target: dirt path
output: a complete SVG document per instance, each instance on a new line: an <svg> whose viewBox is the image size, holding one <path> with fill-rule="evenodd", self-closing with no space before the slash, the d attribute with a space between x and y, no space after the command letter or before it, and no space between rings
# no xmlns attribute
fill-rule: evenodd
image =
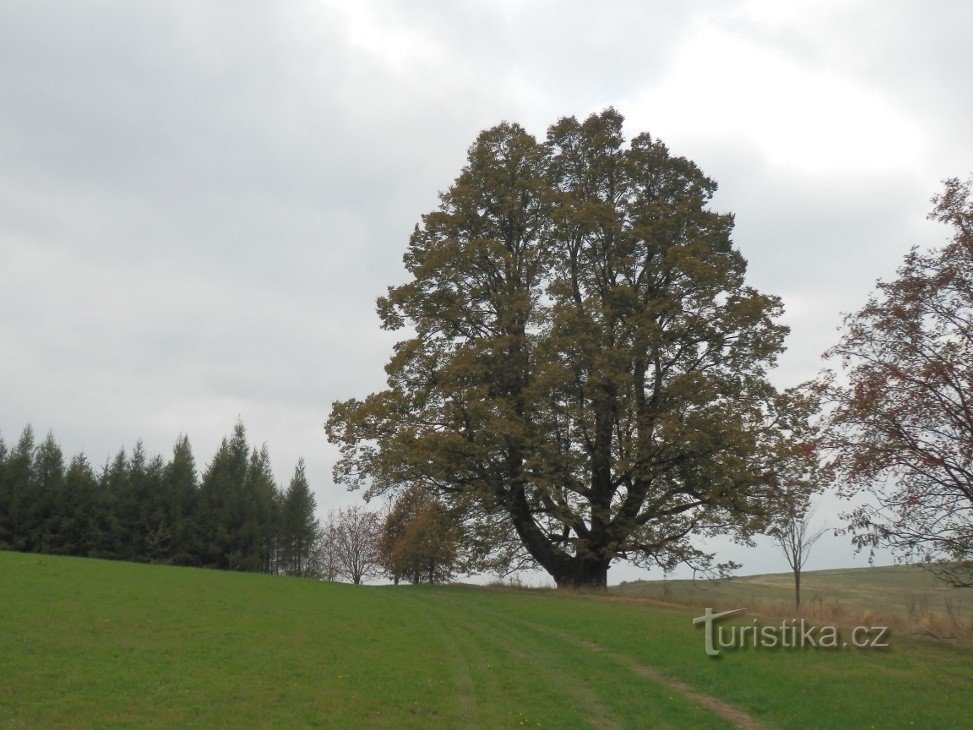
<svg viewBox="0 0 973 730"><path fill-rule="evenodd" d="M716 697L697 691L687 683L668 676L656 668L642 664L626 656L605 650L593 642L571 638L578 646L614 659L619 663L626 665L629 669L638 675L662 684L729 721L737 727L747 730L756 730L765 726L744 711Z"/></svg>

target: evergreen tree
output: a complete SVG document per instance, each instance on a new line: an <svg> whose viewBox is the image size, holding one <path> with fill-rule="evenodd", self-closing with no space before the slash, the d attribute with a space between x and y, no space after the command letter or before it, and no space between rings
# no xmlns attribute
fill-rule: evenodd
<svg viewBox="0 0 973 730"><path fill-rule="evenodd" d="M199 526L196 517L198 483L195 462L188 436L181 435L174 444L172 457L165 467L163 475L163 491L165 508L171 536L171 544L168 558L171 563L190 565L196 563L199 549Z"/></svg>
<svg viewBox="0 0 973 730"><path fill-rule="evenodd" d="M172 525L169 519L165 495L164 481L165 463L161 456L156 455L146 464L141 480L136 483L135 497L138 501L137 523L141 534L141 542L138 546L138 556L136 560L161 563L168 562L172 547Z"/></svg>
<svg viewBox="0 0 973 730"><path fill-rule="evenodd" d="M249 462L246 479L243 486L242 503L244 510L242 527L239 539L239 552L240 556L238 569L251 571L274 572L276 560L276 551L279 495L277 486L272 473L269 455L266 444L258 451L254 448Z"/></svg>
<svg viewBox="0 0 973 730"><path fill-rule="evenodd" d="M99 480L105 506L100 515L100 524L103 541L94 556L112 559L126 559L129 537L125 532L120 515L125 512L128 496L128 473L126 452L121 448L114 458L104 466Z"/></svg>
<svg viewBox="0 0 973 730"><path fill-rule="evenodd" d="M301 461L289 491L290 537L286 569L281 561L284 497L275 483L267 447L250 449L243 424L238 422L229 438L224 439L200 481L197 477L196 464L188 438L182 434L175 442L170 460L148 455L140 440L128 456L123 448L96 475L83 453L75 456L66 469L62 450L51 433L37 446L29 424L12 451L0 438L0 548L150 562L161 562L249 571L284 572L307 576L316 572L318 540L313 501Z"/></svg>
<svg viewBox="0 0 973 730"><path fill-rule="evenodd" d="M202 478L200 489L199 523L205 530L200 552L200 564L209 567L228 569L243 569L243 555L238 544L244 521L243 491L248 472L250 451L243 422L238 422L231 437L223 440Z"/></svg>
<svg viewBox="0 0 973 730"><path fill-rule="evenodd" d="M5 441L0 436L0 549L6 546L9 542L7 519L9 513L10 503L10 495L5 475L5 468L9 455Z"/></svg>
<svg viewBox="0 0 973 730"><path fill-rule="evenodd" d="M51 432L35 451L24 521L22 528L27 540L27 549L40 552L52 552L56 547L56 505L63 491L65 467L62 450Z"/></svg>
<svg viewBox="0 0 973 730"><path fill-rule="evenodd" d="M78 454L71 460L65 476L64 490L57 506L58 516L58 533L60 540L60 552L71 555L88 556L98 551L104 540L100 518L105 507L101 490L97 478L84 454Z"/></svg>
<svg viewBox="0 0 973 730"><path fill-rule="evenodd" d="M123 466L123 476L119 483L120 488L117 493L115 516L122 536L121 557L126 560L141 561L147 560L150 537L156 537L148 535L151 525L147 514L151 509L150 500L152 492L153 472L154 464L150 464L143 445L140 439L136 444L127 462Z"/></svg>
<svg viewBox="0 0 973 730"><path fill-rule="evenodd" d="M36 446L32 427L28 424L25 428L16 446L7 458L4 470L4 488L7 505L0 528L0 545L17 550L29 550L29 543L23 528L27 523L34 457Z"/></svg>
<svg viewBox="0 0 973 730"><path fill-rule="evenodd" d="M320 527L315 516L316 502L306 477L305 463L302 457L298 463L283 500L282 529L283 562L282 570L290 575L307 576L313 572L313 555L317 541L320 535Z"/></svg>

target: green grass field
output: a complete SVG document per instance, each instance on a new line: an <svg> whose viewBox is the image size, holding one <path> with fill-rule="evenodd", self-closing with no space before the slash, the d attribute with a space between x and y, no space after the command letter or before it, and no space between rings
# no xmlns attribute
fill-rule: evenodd
<svg viewBox="0 0 973 730"><path fill-rule="evenodd" d="M540 591L520 591L470 587L358 587L278 577L0 552L0 724L8 726L196 725L450 727L734 727L968 727L973 716L973 652L941 642L894 636L889 650L739 650L713 660L704 655L701 631L691 625L692 611L644 602Z"/></svg>

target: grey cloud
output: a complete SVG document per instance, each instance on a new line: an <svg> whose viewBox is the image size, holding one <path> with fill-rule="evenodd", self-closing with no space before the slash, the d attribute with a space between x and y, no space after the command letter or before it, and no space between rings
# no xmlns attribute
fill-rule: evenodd
<svg viewBox="0 0 973 730"><path fill-rule="evenodd" d="M188 432L202 464L240 414L257 443L268 440L279 479L286 480L299 454L306 456L321 506L359 498L329 484L334 453L320 428L332 401L380 388L393 335L379 330L373 300L403 276L401 257L411 228L455 176L477 131L504 119L519 121L539 135L562 114L584 115L610 103L627 108L679 70L677 52L698 29L713 24L804 69L822 69L890 99L919 123L927 147L919 160L893 168L814 173L775 163L752 141L725 127L719 108L701 127L683 128L660 108L629 115L633 132L648 128L721 182L716 204L737 215L736 240L750 261L754 284L784 296L793 335L777 379L787 385L814 374L841 312L857 306L876 277L889 275L909 244L935 242L941 232L921 220L939 178L973 170L967 127L973 105L967 77L969 10L962 6L863 4L776 20L747 10L746 3L434 3L4 3L0 10L0 404L0 430L9 441L29 418L42 431L52 427L69 452L84 447L95 462L141 436L152 451L166 451L179 431ZM727 556L749 565L772 565L765 551L729 547ZM847 542L821 546L822 561L849 563ZM710 92L703 76L688 95ZM636 575L621 567L616 579Z"/></svg>

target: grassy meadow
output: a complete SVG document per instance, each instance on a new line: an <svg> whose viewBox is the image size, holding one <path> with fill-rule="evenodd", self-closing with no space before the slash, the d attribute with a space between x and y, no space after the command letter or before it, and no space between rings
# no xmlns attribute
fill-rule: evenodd
<svg viewBox="0 0 973 730"><path fill-rule="evenodd" d="M902 631L973 642L973 589L948 587L923 567L908 565L875 567L809 571L802 574L802 609L800 614L816 620L842 624L881 621ZM626 582L611 589L615 595L677 604L692 608L707 606L726 608L744 607L768 615L795 616L793 576L789 573L743 576L720 581L664 580Z"/></svg>
<svg viewBox="0 0 973 730"><path fill-rule="evenodd" d="M692 624L693 609L631 598L476 587L353 586L262 575L0 552L0 725L16 727L174 726L533 727L961 727L973 716L973 652L961 645L895 634L888 650L736 650L715 659L704 656L702 632Z"/></svg>

